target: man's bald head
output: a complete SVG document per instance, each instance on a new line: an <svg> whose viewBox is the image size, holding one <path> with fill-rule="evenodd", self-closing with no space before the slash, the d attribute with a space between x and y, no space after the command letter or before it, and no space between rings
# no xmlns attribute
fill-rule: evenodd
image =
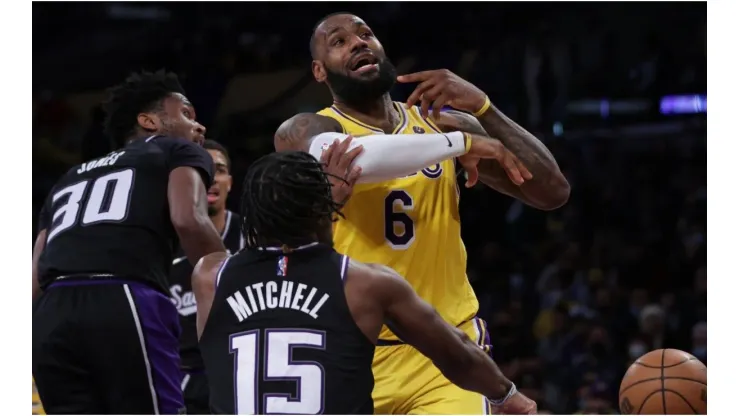
<svg viewBox="0 0 740 416"><path fill-rule="evenodd" d="M310 48L312 59L318 59L317 44L318 37L317 33L327 21L336 16L343 16L360 19L355 15L348 12L335 12L325 16L318 21L313 27L312 34L310 41ZM325 31L321 30L323 36L327 35Z"/></svg>
<svg viewBox="0 0 740 416"><path fill-rule="evenodd" d="M388 92L395 82L396 70L386 56L383 47L370 28L362 19L353 14L345 12L331 13L317 22L313 30L310 46L312 57L312 72L317 82L327 84L336 100L349 104L362 105L379 98Z"/></svg>

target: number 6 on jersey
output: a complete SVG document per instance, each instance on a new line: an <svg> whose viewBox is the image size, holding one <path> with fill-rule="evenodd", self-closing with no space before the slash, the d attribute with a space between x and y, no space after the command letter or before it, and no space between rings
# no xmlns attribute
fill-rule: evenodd
<svg viewBox="0 0 740 416"><path fill-rule="evenodd" d="M385 199L384 204L384 223L385 228L384 232L386 241L393 249L400 250L406 249L413 243L415 235L414 222L406 213L414 208L413 198L405 190L392 190ZM396 211L396 205L400 205L403 212ZM402 231L397 233L398 226L402 226Z"/></svg>
<svg viewBox="0 0 740 416"><path fill-rule="evenodd" d="M294 349L305 348L326 349L326 334L320 331L281 329L267 329L264 334L264 344L260 344L260 330L255 330L234 334L230 338L230 351L234 356L235 390L236 414L258 414L260 401L263 405L262 414L321 414L324 407L324 370L319 363L295 361L293 357ZM297 385L297 395L285 393L274 393L263 391L260 387L261 381L294 381ZM263 376L260 378L259 369L263 365Z"/></svg>

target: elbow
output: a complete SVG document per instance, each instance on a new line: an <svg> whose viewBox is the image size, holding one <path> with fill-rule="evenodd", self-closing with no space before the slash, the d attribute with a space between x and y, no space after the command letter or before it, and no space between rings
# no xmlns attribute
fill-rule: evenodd
<svg viewBox="0 0 740 416"><path fill-rule="evenodd" d="M552 211L560 208L566 204L569 200L571 192L571 188L568 181L561 172L558 172L556 176L550 182L546 193L546 197L540 199L536 205L534 205L537 209L545 211Z"/></svg>
<svg viewBox="0 0 740 416"><path fill-rule="evenodd" d="M203 222L202 216L200 212L194 209L192 212L188 213L180 212L176 215L171 215L171 221L175 230L180 237L196 232L200 229Z"/></svg>

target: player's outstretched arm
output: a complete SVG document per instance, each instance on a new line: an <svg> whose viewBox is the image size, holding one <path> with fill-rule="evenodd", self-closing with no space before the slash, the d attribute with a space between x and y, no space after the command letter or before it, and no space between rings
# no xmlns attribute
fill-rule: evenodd
<svg viewBox="0 0 740 416"><path fill-rule="evenodd" d="M431 359L434 363L449 380L462 388L480 393L492 400L499 400L506 402L517 393L513 383L506 378L492 359L463 332L445 322L433 308L419 297L408 283L394 271L386 266L376 265L362 265L370 269L366 274L371 283L368 289L370 293L382 307L386 322L398 336ZM526 398L527 404L531 403L526 412L537 406ZM517 414L519 409L510 409Z"/></svg>
<svg viewBox="0 0 740 416"><path fill-rule="evenodd" d="M501 143L482 136L465 134L458 130L444 134L439 133L425 134L376 134L364 137L359 141L353 141L347 147L347 158L353 160L352 166L360 169L359 183L374 183L406 176L432 165L468 153L473 157L481 159L492 159L505 168L510 177L520 183L531 177L521 163ZM348 136L341 132L341 127L335 120L315 114L303 113L295 116L281 125L275 137L276 150L300 150L308 152L320 160L325 151L333 146L337 149L339 141L345 144ZM348 172L329 172L341 177L345 176ZM360 146L362 151L359 155L353 154Z"/></svg>
<svg viewBox="0 0 740 416"><path fill-rule="evenodd" d="M194 269L192 275L191 282L196 301L197 310L196 325L198 337L200 338L208 318L213 301L217 285L218 274L224 262L228 259L229 255L224 252L217 252L208 255L199 260Z"/></svg>
<svg viewBox="0 0 740 416"><path fill-rule="evenodd" d="M195 168L188 166L182 166L174 169L170 172L168 190L168 198L171 221L177 233L182 247L190 262L194 264L200 259L208 254L226 251L222 241L207 213L207 198L206 189L200 174Z"/></svg>

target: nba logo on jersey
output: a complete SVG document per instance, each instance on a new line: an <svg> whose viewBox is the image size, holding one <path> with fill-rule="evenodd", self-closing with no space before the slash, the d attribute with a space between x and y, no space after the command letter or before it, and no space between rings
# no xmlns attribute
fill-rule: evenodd
<svg viewBox="0 0 740 416"><path fill-rule="evenodd" d="M286 256L280 256L277 262L277 276L279 276L283 277L287 275L287 271L288 259Z"/></svg>
<svg viewBox="0 0 740 416"><path fill-rule="evenodd" d="M417 134L422 134L426 133L424 128L418 126L414 126L412 130Z"/></svg>

